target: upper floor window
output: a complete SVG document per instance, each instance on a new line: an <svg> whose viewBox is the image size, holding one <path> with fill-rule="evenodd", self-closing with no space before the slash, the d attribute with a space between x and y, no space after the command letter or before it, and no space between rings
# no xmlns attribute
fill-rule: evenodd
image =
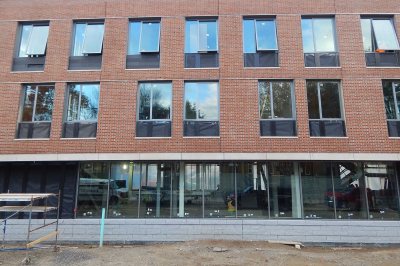
<svg viewBox="0 0 400 266"><path fill-rule="evenodd" d="M326 136L341 137L346 135L342 107L340 86L338 81L307 81L307 94L309 119L310 136Z"/></svg>
<svg viewBox="0 0 400 266"><path fill-rule="evenodd" d="M67 101L66 120L65 118L63 137L66 138L87 138L96 137L99 100L99 84L87 84L71 84L68 86L67 97Z"/></svg>
<svg viewBox="0 0 400 266"><path fill-rule="evenodd" d="M138 98L138 119L136 129L136 137L167 137L171 136L171 118L172 96L172 84L169 82L145 82L139 83Z"/></svg>
<svg viewBox="0 0 400 266"><path fill-rule="evenodd" d="M392 18L386 18L382 17L376 18L369 18L361 17L361 25L363 38L363 42L366 59L367 66L400 66L400 55L399 51L400 49L398 40Z"/></svg>
<svg viewBox="0 0 400 266"><path fill-rule="evenodd" d="M36 22L34 23L21 23L19 26L19 32L17 44L17 51L13 61L13 71L36 71L44 69L46 49L49 30L49 22Z"/></svg>
<svg viewBox="0 0 400 266"><path fill-rule="evenodd" d="M138 20L130 21L129 26L129 37L127 61L126 62L127 68L159 68L160 56L159 57L160 47L160 19L150 19L148 20Z"/></svg>
<svg viewBox="0 0 400 266"><path fill-rule="evenodd" d="M295 104L292 82L288 81L259 81L258 85L259 95L260 130L261 136L296 136Z"/></svg>
<svg viewBox="0 0 400 266"><path fill-rule="evenodd" d="M219 66L218 57L218 34L217 19L186 19L185 40L185 68L217 67Z"/></svg>
<svg viewBox="0 0 400 266"><path fill-rule="evenodd" d="M386 114L388 127L388 132L390 137L400 137L400 81L383 81L383 91L385 107Z"/></svg>
<svg viewBox="0 0 400 266"><path fill-rule="evenodd" d="M20 117L17 130L17 138L49 138L51 125L54 96L54 85L25 85L23 88L23 94L20 109Z"/></svg>
<svg viewBox="0 0 400 266"><path fill-rule="evenodd" d="M185 121L184 126L184 136L219 136L219 89L218 82L185 82L185 95L184 118Z"/></svg>
<svg viewBox="0 0 400 266"><path fill-rule="evenodd" d="M73 70L88 69L97 69L101 68L102 53L104 30L104 21L92 21L88 22L74 22L74 34L69 65L69 69Z"/></svg>
<svg viewBox="0 0 400 266"><path fill-rule="evenodd" d="M277 39L275 18L244 18L243 23L243 42L244 64L245 67L274 67L278 66L278 48Z"/></svg>
<svg viewBox="0 0 400 266"><path fill-rule="evenodd" d="M335 26L335 22L334 18L317 18L303 17L301 22L302 28L303 50L304 51L305 65L307 67L332 67L339 66L339 62L338 51L336 41Z"/></svg>

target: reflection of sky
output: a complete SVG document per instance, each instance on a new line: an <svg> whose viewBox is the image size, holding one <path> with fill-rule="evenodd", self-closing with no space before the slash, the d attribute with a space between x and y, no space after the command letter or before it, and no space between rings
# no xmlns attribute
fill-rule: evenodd
<svg viewBox="0 0 400 266"><path fill-rule="evenodd" d="M131 22L129 26L129 37L128 54L131 55L135 54L139 54L139 44L140 34L141 22Z"/></svg>
<svg viewBox="0 0 400 266"><path fill-rule="evenodd" d="M185 93L186 101L189 101L192 105L198 107L198 119L218 119L218 83L198 82L200 83L185 83Z"/></svg>
<svg viewBox="0 0 400 266"><path fill-rule="evenodd" d="M256 51L256 42L255 35L254 20L243 20L243 52L246 53L255 53Z"/></svg>
<svg viewBox="0 0 400 266"><path fill-rule="evenodd" d="M159 36L160 24L158 23L148 22L146 23L142 23L142 30L140 48L141 52L158 51L159 49Z"/></svg>
<svg viewBox="0 0 400 266"><path fill-rule="evenodd" d="M32 55L43 55L45 51L46 46L48 37L49 27L47 26L36 26L32 29L27 50L27 54Z"/></svg>
<svg viewBox="0 0 400 266"><path fill-rule="evenodd" d="M83 56L82 50L83 50L84 33L85 33L86 28L86 24L82 23L77 23L79 24L75 24L75 34L74 43L73 56Z"/></svg>
<svg viewBox="0 0 400 266"><path fill-rule="evenodd" d="M303 47L304 53L327 52L333 52L336 50L335 47L334 30L333 23L333 19L302 19L302 29ZM313 46L315 42L315 47Z"/></svg>
<svg viewBox="0 0 400 266"><path fill-rule="evenodd" d="M399 49L399 46L396 34L393 25L390 20L386 19L388 20L373 20L372 24L374 29L375 36L377 43L379 49L394 50Z"/></svg>
<svg viewBox="0 0 400 266"><path fill-rule="evenodd" d="M97 84L83 84L82 87L81 106L80 115L80 120L95 120L97 119L97 115L99 96L99 85ZM86 100L87 105L82 103L85 103Z"/></svg>
<svg viewBox="0 0 400 266"><path fill-rule="evenodd" d="M87 25L85 33L85 37L83 47L83 53L100 53L102 48L103 37L104 31L104 25L102 24L94 24L90 25Z"/></svg>
<svg viewBox="0 0 400 266"><path fill-rule="evenodd" d="M172 87L170 83L154 83L156 84L152 84L153 88L153 95L152 93L153 101L153 108L155 105L159 105L164 108L170 108L172 100Z"/></svg>
<svg viewBox="0 0 400 266"><path fill-rule="evenodd" d="M190 21L186 21L185 36L185 53L196 53L199 51L213 51L217 50L217 36L218 38L217 29L217 21L192 21L188 20Z"/></svg>
<svg viewBox="0 0 400 266"><path fill-rule="evenodd" d="M27 53L26 55L28 43L31 30L32 30L32 25L23 25L22 27L21 40L19 52L19 57L27 57Z"/></svg>
<svg viewBox="0 0 400 266"><path fill-rule="evenodd" d="M256 21L257 39L257 46L258 50L270 50L277 49L276 42L276 36L275 21L271 20L267 21Z"/></svg>
<svg viewBox="0 0 400 266"><path fill-rule="evenodd" d="M372 36L371 27L371 23L370 19L361 19L361 23L363 39L364 50L368 52L371 52L372 50Z"/></svg>

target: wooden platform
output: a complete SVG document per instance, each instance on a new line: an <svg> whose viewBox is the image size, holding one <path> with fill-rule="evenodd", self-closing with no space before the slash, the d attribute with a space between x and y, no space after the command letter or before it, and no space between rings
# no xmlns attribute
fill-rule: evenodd
<svg viewBox="0 0 400 266"><path fill-rule="evenodd" d="M57 207L41 206L32 206L34 207L26 206L4 206L0 207L0 212L28 212L32 211L32 213L42 213L51 211L57 209Z"/></svg>
<svg viewBox="0 0 400 266"><path fill-rule="evenodd" d="M26 193L3 193L1 194L0 195L0 202L11 201L28 202L32 200L35 200L48 198L53 196L57 196L56 194L52 193L30 193L32 194Z"/></svg>

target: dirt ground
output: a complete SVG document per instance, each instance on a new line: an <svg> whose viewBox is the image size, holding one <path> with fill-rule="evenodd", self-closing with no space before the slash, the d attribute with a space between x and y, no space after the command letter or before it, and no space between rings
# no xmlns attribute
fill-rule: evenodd
<svg viewBox="0 0 400 266"><path fill-rule="evenodd" d="M59 252L54 252L49 246L30 251L31 265L70 265L142 265L230 265L325 265L400 265L400 247L375 248L363 247L304 247L300 250L293 247L280 244L273 244L265 242L223 241L188 241L190 242L169 243L138 245L111 245L100 248L93 246L61 246ZM26 255L26 251L0 251L0 265L21 265Z"/></svg>

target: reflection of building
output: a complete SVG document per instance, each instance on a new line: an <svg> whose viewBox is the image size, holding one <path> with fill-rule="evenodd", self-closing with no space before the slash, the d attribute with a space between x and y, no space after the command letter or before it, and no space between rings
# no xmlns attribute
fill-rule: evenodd
<svg viewBox="0 0 400 266"><path fill-rule="evenodd" d="M106 240L123 241L146 240L179 240L204 238L277 239L328 242L400 242L399 190L400 114L397 94L400 90L400 62L398 1L353 1L350 8L346 0L320 0L317 6L301 6L294 0L282 0L278 4L267 1L211 0L180 1L179 9L173 0L70 1L68 6L48 0L36 0L33 7L21 0L0 0L0 91L0 192L62 192L61 216L67 226L61 238L72 241L94 239L102 207L107 210Z"/></svg>

